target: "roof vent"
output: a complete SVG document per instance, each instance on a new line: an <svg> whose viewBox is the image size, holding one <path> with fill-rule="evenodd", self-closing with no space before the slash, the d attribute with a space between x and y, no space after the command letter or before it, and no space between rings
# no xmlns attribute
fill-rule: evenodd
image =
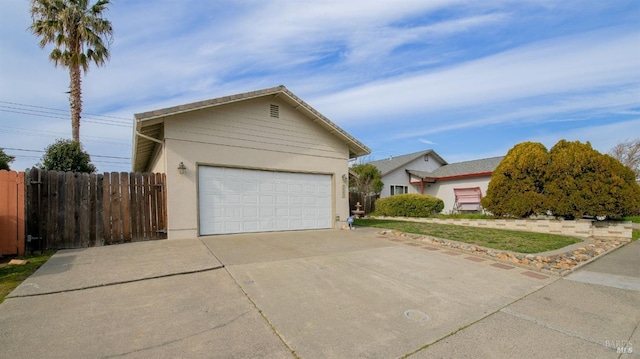
<svg viewBox="0 0 640 359"><path fill-rule="evenodd" d="M270 107L270 117L275 118L279 118L279 106L277 105L271 104Z"/></svg>

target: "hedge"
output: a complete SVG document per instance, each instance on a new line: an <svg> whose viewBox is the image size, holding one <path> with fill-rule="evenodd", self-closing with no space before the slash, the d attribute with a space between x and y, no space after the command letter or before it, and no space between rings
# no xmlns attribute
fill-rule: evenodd
<svg viewBox="0 0 640 359"><path fill-rule="evenodd" d="M376 201L376 214L384 216L405 217L427 217L434 214L440 213L444 207L444 203L442 200L432 196L417 194L402 194L380 199Z"/></svg>

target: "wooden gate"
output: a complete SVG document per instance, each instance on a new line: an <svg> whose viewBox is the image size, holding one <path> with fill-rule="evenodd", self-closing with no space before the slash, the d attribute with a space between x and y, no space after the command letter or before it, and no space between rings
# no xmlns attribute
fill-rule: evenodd
<svg viewBox="0 0 640 359"><path fill-rule="evenodd" d="M24 255L25 224L24 193L24 173L12 171L0 170L0 255Z"/></svg>
<svg viewBox="0 0 640 359"><path fill-rule="evenodd" d="M115 173L94 174L48 171L33 168L25 173L26 190L27 234L39 239L35 241L42 248L60 249L89 247L136 241L140 241L167 238L166 183L165 173Z"/></svg>

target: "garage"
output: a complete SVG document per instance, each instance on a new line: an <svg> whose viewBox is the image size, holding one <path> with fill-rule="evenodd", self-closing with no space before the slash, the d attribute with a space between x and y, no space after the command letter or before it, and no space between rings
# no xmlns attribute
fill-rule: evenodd
<svg viewBox="0 0 640 359"><path fill-rule="evenodd" d="M370 149L283 86L270 88L200 101L136 114L132 163L134 172L166 173L167 231L168 239L185 239L208 235L259 232L343 228L350 213L348 192L349 161L370 153Z"/></svg>
<svg viewBox="0 0 640 359"><path fill-rule="evenodd" d="M331 175L272 171L224 167L198 166L199 218L199 235L206 235L294 230L323 229L332 227L332 194Z"/></svg>

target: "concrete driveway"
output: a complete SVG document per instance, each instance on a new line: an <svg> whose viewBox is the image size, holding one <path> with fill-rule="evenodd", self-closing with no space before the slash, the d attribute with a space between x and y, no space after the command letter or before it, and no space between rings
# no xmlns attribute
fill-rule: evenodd
<svg viewBox="0 0 640 359"><path fill-rule="evenodd" d="M354 231L307 231L219 236L188 240L147 242L79 250L61 251L12 293L0 307L0 357L31 357L220 358L264 357L336 358L459 357L618 357L618 343L638 343L634 356L640 349L638 334L640 289L635 289L640 273L628 272L613 274L618 287L603 284L597 273L565 280L481 258L377 234L376 230L361 228ZM639 249L637 242L599 260Z"/></svg>

